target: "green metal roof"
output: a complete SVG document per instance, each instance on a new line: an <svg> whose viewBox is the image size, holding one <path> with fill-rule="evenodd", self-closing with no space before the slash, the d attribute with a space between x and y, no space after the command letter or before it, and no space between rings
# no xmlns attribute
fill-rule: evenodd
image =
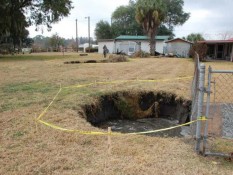
<svg viewBox="0 0 233 175"><path fill-rule="evenodd" d="M125 35L121 35L116 38L114 39L117 40L147 40L150 38L147 36L137 36ZM155 39L158 40L166 40L170 37L168 36L156 36Z"/></svg>

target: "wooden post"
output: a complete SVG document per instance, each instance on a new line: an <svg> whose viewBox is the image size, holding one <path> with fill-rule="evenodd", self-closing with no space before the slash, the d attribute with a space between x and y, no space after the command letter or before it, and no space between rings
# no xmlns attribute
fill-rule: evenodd
<svg viewBox="0 0 233 175"><path fill-rule="evenodd" d="M108 155L111 155L111 127L108 127Z"/></svg>
<svg viewBox="0 0 233 175"><path fill-rule="evenodd" d="M35 120L36 132L38 132L37 117L36 113L35 115L35 119L33 120Z"/></svg>

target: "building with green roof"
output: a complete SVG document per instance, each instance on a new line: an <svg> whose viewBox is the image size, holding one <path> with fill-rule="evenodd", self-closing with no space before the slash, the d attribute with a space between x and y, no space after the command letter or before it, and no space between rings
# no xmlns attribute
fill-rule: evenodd
<svg viewBox="0 0 233 175"><path fill-rule="evenodd" d="M139 36L125 35L121 35L114 39L100 40L98 41L99 49L98 47L99 53L103 53L103 47L105 44L109 51L109 53L120 53L118 52L124 53L128 55L130 55L140 50L140 49L145 52L150 52L150 45L148 36ZM156 52L163 53L164 53L165 40L166 42L170 36L157 36L155 37L156 43Z"/></svg>

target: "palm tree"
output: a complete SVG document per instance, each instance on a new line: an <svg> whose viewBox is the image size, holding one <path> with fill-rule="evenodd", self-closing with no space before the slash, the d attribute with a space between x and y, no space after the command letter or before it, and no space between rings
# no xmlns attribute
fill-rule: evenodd
<svg viewBox="0 0 233 175"><path fill-rule="evenodd" d="M193 42L201 41L205 40L203 36L201 35L203 34L197 33L192 33L187 36L187 40Z"/></svg>
<svg viewBox="0 0 233 175"><path fill-rule="evenodd" d="M155 55L155 50L156 42L155 37L157 33L158 29L158 28L163 21L164 21L166 16L167 10L165 3L164 4L163 0L138 0L136 6L136 15L135 17L138 23L142 25L144 32L148 35L150 42L150 53L152 56Z"/></svg>

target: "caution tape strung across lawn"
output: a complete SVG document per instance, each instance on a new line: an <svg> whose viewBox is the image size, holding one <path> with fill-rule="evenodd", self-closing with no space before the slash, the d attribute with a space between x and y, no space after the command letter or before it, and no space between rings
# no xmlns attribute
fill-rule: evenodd
<svg viewBox="0 0 233 175"><path fill-rule="evenodd" d="M85 87L93 85L104 84L115 84L119 83L132 82L165 82L177 80L181 80L190 79L194 77L192 76L188 76L186 77L181 77L170 79L166 79L150 80L142 80L138 79L134 80L117 80L113 81L99 82L85 84L81 85L77 85L71 86L63 87L63 89L74 88L78 88Z"/></svg>
<svg viewBox="0 0 233 175"><path fill-rule="evenodd" d="M99 82L91 83L80 85L69 86L61 88L59 90L52 100L49 104L36 119L36 121L46 126L48 126L54 129L67 132L76 132L80 134L91 135L124 135L120 133L107 133L103 132L87 131L75 130L63 128L50 123L46 122L40 119L46 114L46 113L50 107L51 107L55 100L58 96L61 93L62 89L75 88L80 88L87 87L93 85L109 84L113 84L129 82L165 82L177 80L183 80L193 78L192 76L187 76L189 77L181 77L170 79L151 80L120 80L104 82ZM200 120L207 120L203 117L196 120L183 124L167 128L163 129L155 130L151 131L139 132L131 133L127 133L127 135L144 134L154 133L164 131L169 130L180 127L184 126L189 125L196 122Z"/></svg>
<svg viewBox="0 0 233 175"><path fill-rule="evenodd" d="M203 116L196 120L186 123L171 127L167 128L160 129L156 130L146 131L140 132L126 133L122 133L104 132L88 131L76 130L72 129L68 129L57 126L53 124L51 124L42 120L36 120L44 125L50 127L54 129L66 132L75 132L84 135L111 135L115 136L128 135L133 135L144 134L148 134L160 132L169 130L189 125L198 121L205 121L207 120L206 117Z"/></svg>
<svg viewBox="0 0 233 175"><path fill-rule="evenodd" d="M60 88L58 92L50 103L39 116L37 119L38 120L40 120L45 114L50 107L54 102L55 100L62 90L62 88Z"/></svg>

